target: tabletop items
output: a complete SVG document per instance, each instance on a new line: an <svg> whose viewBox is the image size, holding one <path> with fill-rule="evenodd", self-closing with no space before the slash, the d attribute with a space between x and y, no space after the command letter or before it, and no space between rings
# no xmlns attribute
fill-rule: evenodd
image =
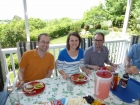
<svg viewBox="0 0 140 105"><path fill-rule="evenodd" d="M121 79L120 84L122 88L126 88L127 87L127 83L129 79L129 77L128 73L127 73L123 74L123 75Z"/></svg>
<svg viewBox="0 0 140 105"><path fill-rule="evenodd" d="M140 91L139 87L140 89L140 82L137 81L131 78L130 78L127 84L127 86L128 87L124 88L120 85L117 86L116 90L112 90L111 88L111 92L123 101L129 103L133 103L135 101L139 100L139 95Z"/></svg>
<svg viewBox="0 0 140 105"><path fill-rule="evenodd" d="M67 78L67 90L69 91L73 91L73 84L71 80L69 79L71 78Z"/></svg>
<svg viewBox="0 0 140 105"><path fill-rule="evenodd" d="M45 84L43 82L33 81L34 82L30 82L26 84L25 85L22 89L23 93L28 96L31 96L39 94L44 91L45 87Z"/></svg>
<svg viewBox="0 0 140 105"><path fill-rule="evenodd" d="M87 83L88 81L88 77L82 73L78 73L76 74L72 74L70 77L71 81L75 84L81 85Z"/></svg>
<svg viewBox="0 0 140 105"><path fill-rule="evenodd" d="M116 90L116 89L118 82L118 73L113 73L113 79L111 83L111 86L112 90Z"/></svg>
<svg viewBox="0 0 140 105"><path fill-rule="evenodd" d="M107 105L134 105L134 102L138 102L139 96L140 90L139 92L140 85L139 80L140 82L140 76L138 75L129 75L129 77L126 88L121 87L122 77L123 79L123 74L125 74L124 69L125 68L121 67L114 71L118 71L118 77L120 77L120 83L116 86L116 90L114 90L110 87L112 86L111 83L112 81L108 79L112 78L113 81L113 75L114 76L113 72L109 72L109 70L103 70L96 72L98 71L92 71L92 74L88 75L82 73L75 74L68 79L69 80L64 80L64 79L60 77L50 78L45 78L41 80L35 81L33 81L24 85L24 88L22 89L17 90L19 94L19 97L16 97L15 93L14 92L16 91L13 91L7 101L7 104L5 105L12 105L9 103L13 102L17 102L18 100L16 99L19 98L20 102L23 105L37 105L42 102L46 102L44 103L50 102L64 98L67 100L72 99L74 99L79 96L80 97L88 97L89 94L94 99L94 103L92 103L92 105L96 105L96 104L101 102ZM24 91L23 90L27 84L28 84L30 88L30 84L31 85L35 86L35 92L39 90L41 90L37 88L41 86L37 86L39 85L35 83L36 85L29 83L33 83L35 82L39 82L39 84L42 83L44 84L44 90L38 94L30 95L26 95ZM99 98L101 92L104 96L104 94L101 89L101 88L106 91L110 93L106 94L105 92L107 98ZM87 81L83 84L76 84L72 81L78 82L82 82ZM72 90L68 90L68 88L67 86L72 86ZM109 89L105 89L105 87L109 87ZM31 92L27 92L31 94L33 93ZM103 86L98 86L101 84ZM87 103L83 105L88 105ZM80 81L79 79L80 76ZM84 74L84 78L83 76ZM70 81L70 85L69 84Z"/></svg>
<svg viewBox="0 0 140 105"><path fill-rule="evenodd" d="M95 74L95 83L94 81L95 86L94 90L96 98L103 99L109 98L108 97L110 89L110 87L112 80L113 76L112 73L106 70L98 70Z"/></svg>

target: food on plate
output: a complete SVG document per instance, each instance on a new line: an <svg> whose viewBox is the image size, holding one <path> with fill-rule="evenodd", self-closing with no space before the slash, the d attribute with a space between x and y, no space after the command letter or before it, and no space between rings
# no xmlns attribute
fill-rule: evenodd
<svg viewBox="0 0 140 105"><path fill-rule="evenodd" d="M44 87L43 83L41 82L34 84L34 88L36 89L40 89Z"/></svg>
<svg viewBox="0 0 140 105"><path fill-rule="evenodd" d="M78 76L78 80L82 80L80 81L85 80L85 78L84 74L79 74Z"/></svg>
<svg viewBox="0 0 140 105"><path fill-rule="evenodd" d="M27 84L24 88L24 89L26 92L30 92L34 90L34 86L30 84Z"/></svg>
<svg viewBox="0 0 140 105"><path fill-rule="evenodd" d="M138 67L134 66L129 67L135 69Z"/></svg>
<svg viewBox="0 0 140 105"><path fill-rule="evenodd" d="M93 100L95 101L90 105L106 105L101 103L103 102L98 100Z"/></svg>
<svg viewBox="0 0 140 105"><path fill-rule="evenodd" d="M42 105L65 105L66 103L66 98L61 98L63 99L56 100L49 102L40 102L37 104Z"/></svg>
<svg viewBox="0 0 140 105"><path fill-rule="evenodd" d="M105 66L106 68L106 70L110 71L114 71L114 67L110 66Z"/></svg>
<svg viewBox="0 0 140 105"><path fill-rule="evenodd" d="M82 105L87 103L85 99L82 98L84 97L76 96L78 97L74 97L68 100L68 104L66 105Z"/></svg>
<svg viewBox="0 0 140 105"><path fill-rule="evenodd" d="M77 82L81 82L85 81L86 78L84 74L80 73L81 74L72 75L72 77L71 77L73 81Z"/></svg>
<svg viewBox="0 0 140 105"><path fill-rule="evenodd" d="M102 103L102 101L97 100L92 97L93 96L88 95L88 96L83 97L87 102L88 104L93 105L106 105Z"/></svg>
<svg viewBox="0 0 140 105"><path fill-rule="evenodd" d="M82 97L88 102L86 103L92 104L94 102L94 98L92 96L88 95L89 96Z"/></svg>

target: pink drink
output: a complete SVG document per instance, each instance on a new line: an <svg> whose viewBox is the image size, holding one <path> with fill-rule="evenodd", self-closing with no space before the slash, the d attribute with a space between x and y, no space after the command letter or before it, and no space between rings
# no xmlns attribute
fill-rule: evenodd
<svg viewBox="0 0 140 105"><path fill-rule="evenodd" d="M109 93L112 79L113 76L112 75L109 71L105 70L99 70L96 72L95 79L94 84L95 82L94 87L94 91L96 98L100 99L104 99L108 98Z"/></svg>
<svg viewBox="0 0 140 105"><path fill-rule="evenodd" d="M99 95L95 94L96 98L100 99L104 99L108 98L109 93L110 89L111 82L109 81L100 81L99 84L98 90L99 94L97 94ZM94 93L96 91L96 87L97 79L95 80L95 84Z"/></svg>

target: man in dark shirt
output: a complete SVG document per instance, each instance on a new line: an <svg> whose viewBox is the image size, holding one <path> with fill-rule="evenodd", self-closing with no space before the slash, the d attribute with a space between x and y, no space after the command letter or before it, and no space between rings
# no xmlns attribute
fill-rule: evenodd
<svg viewBox="0 0 140 105"><path fill-rule="evenodd" d="M95 70L99 70L101 66L102 67L104 66L104 62L105 63L112 66L117 67L117 64L113 64L108 58L109 52L106 46L103 45L104 41L105 41L104 36L104 34L100 32L99 32L95 34L93 40L93 46L89 47L85 52L84 59L84 63L88 69L89 68Z"/></svg>

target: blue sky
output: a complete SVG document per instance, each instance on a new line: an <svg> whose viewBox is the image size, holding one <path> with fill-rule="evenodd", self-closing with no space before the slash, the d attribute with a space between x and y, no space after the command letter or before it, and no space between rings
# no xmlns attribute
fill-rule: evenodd
<svg viewBox="0 0 140 105"><path fill-rule="evenodd" d="M58 19L64 17L68 17L74 19L78 19L82 18L84 12L94 6L100 4L98 3L105 1L103 0L26 0L27 4L28 17L31 17L45 19L52 19L56 18ZM24 18L23 0L0 0L0 19L12 19L14 15L17 15L23 18Z"/></svg>

